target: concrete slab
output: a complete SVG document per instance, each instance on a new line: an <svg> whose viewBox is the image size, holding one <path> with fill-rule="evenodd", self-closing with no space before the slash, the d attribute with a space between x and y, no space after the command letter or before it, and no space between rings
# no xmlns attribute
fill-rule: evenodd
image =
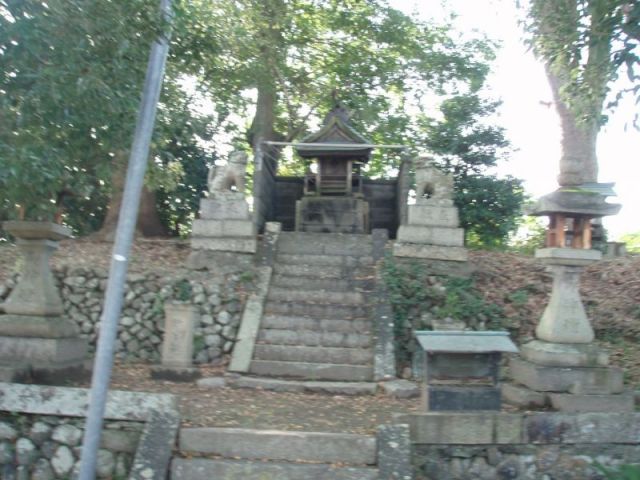
<svg viewBox="0 0 640 480"><path fill-rule="evenodd" d="M299 393L304 392L330 394L353 396L362 395L372 395L376 393L377 385L371 382L352 382L306 381L286 380L263 377L249 377L242 376L235 378L229 378L228 385L233 388L249 388L260 389L279 392L290 392Z"/></svg>

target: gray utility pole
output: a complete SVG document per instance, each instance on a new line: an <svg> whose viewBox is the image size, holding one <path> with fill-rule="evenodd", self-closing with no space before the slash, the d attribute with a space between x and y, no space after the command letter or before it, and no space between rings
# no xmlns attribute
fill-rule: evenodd
<svg viewBox="0 0 640 480"><path fill-rule="evenodd" d="M128 259L133 239L137 218L142 187L146 169L150 143L153 131L158 101L162 85L166 60L169 48L169 30L163 34L152 44L145 80L144 88L129 160L124 192L118 222L105 299L104 310L100 324L99 336L93 372L85 430L83 441L79 476L79 480L94 480L99 446L107 397L107 393L112 371L115 341L121 312L128 265ZM161 0L161 10L164 21L170 22L171 14L171 0Z"/></svg>

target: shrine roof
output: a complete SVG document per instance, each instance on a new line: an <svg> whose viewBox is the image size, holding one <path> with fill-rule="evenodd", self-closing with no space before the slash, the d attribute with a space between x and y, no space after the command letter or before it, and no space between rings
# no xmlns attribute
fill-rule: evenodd
<svg viewBox="0 0 640 480"><path fill-rule="evenodd" d="M348 116L344 108L338 105L327 115L320 130L305 137L301 142L306 145L296 147L297 153L304 158L331 157L368 161L372 148L370 142L352 127L348 121Z"/></svg>

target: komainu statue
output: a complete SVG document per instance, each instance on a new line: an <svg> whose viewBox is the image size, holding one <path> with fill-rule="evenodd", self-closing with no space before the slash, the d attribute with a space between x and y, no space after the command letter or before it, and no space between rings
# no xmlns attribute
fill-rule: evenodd
<svg viewBox="0 0 640 480"><path fill-rule="evenodd" d="M226 165L220 166L212 166L209 171L207 183L209 192L212 194L232 191L233 187L239 192L244 192L245 186L245 182L246 168L248 160L248 155L242 151L235 151L230 154Z"/></svg>
<svg viewBox="0 0 640 480"><path fill-rule="evenodd" d="M426 156L421 156L414 161L416 185L416 199L433 199L437 200L452 199L453 193L453 177L443 172L435 166L432 159Z"/></svg>

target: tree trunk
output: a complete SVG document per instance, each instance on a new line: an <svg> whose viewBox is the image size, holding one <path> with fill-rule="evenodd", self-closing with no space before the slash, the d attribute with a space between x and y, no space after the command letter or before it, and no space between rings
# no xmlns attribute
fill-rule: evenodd
<svg viewBox="0 0 640 480"><path fill-rule="evenodd" d="M112 192L108 207L107 213L100 230L95 234L95 238L104 241L114 241L121 205L122 203L127 169L126 152L118 152L113 162L113 167L111 188ZM136 234L147 237L162 236L167 236L168 234L165 228L160 221L155 202L156 198L155 193L143 186L139 208L136 227Z"/></svg>
<svg viewBox="0 0 640 480"><path fill-rule="evenodd" d="M562 138L561 145L562 150L560 162L560 173L558 177L559 186L574 186L589 182L597 182L598 176L598 167L596 151L596 145L599 129L599 125L595 119L586 120L583 124L578 124L575 114L570 111L560 94L563 84L559 76L547 65L545 68L553 96L557 112L560 118Z"/></svg>

